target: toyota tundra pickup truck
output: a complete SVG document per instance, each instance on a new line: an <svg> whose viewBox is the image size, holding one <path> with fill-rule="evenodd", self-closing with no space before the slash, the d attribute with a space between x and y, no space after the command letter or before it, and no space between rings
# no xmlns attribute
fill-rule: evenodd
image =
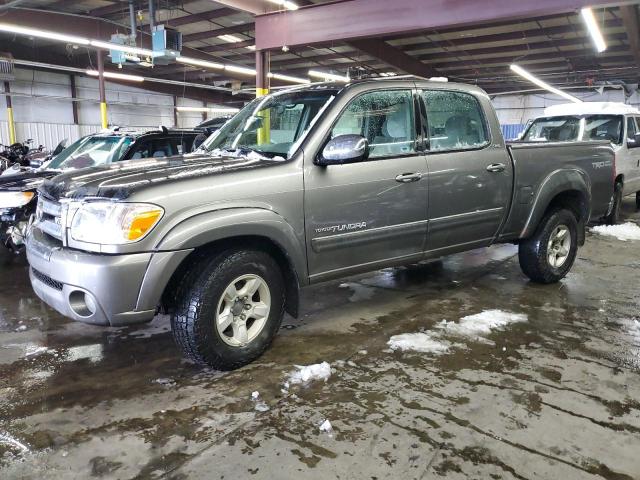
<svg viewBox="0 0 640 480"><path fill-rule="evenodd" d="M271 343L285 312L297 316L300 287L389 266L399 266L504 242L518 243L521 269L532 281L546 284L559 281L567 274L585 237L585 224L608 214L613 202L613 153L610 141L506 145L488 95L479 88L459 84L408 79L369 80L338 84L315 84L256 98L203 143L194 154L113 164L59 175L41 185L37 211L26 241L32 286L41 299L67 317L92 324L116 326L149 321L160 311L169 312L175 341L188 358L221 369L235 369L259 357Z"/></svg>

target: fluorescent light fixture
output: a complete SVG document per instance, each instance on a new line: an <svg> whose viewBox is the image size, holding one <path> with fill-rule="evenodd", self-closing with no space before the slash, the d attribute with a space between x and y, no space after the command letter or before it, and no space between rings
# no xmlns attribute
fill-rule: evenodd
<svg viewBox="0 0 640 480"><path fill-rule="evenodd" d="M224 41L231 43L235 43L243 41L242 40L242 39L238 37L233 35L226 34L224 35L219 35L217 38Z"/></svg>
<svg viewBox="0 0 640 480"><path fill-rule="evenodd" d="M595 17L591 8L583 8L581 11L582 16L585 23L594 42L597 52L600 53L607 49L607 45L603 37Z"/></svg>
<svg viewBox="0 0 640 480"><path fill-rule="evenodd" d="M548 84L542 80L536 77L518 65L512 64L510 67L511 70L526 79L542 88L560 96L572 102L577 103L583 103L581 100L563 91Z"/></svg>
<svg viewBox="0 0 640 480"><path fill-rule="evenodd" d="M299 8L297 4L292 1L288 0L266 0L269 2L273 4L275 4L285 8L285 9L292 10L296 10Z"/></svg>
<svg viewBox="0 0 640 480"><path fill-rule="evenodd" d="M125 74L113 72L109 72L105 71L104 73L104 77L113 79L140 82L144 82L144 77L135 75ZM100 73L96 70L86 70L86 74L91 76L98 77Z"/></svg>
<svg viewBox="0 0 640 480"><path fill-rule="evenodd" d="M224 65L219 63L202 60L192 58L188 57L181 56L176 58L176 62L197 66L207 68L218 69L222 70L226 67Z"/></svg>
<svg viewBox="0 0 640 480"><path fill-rule="evenodd" d="M256 47L255 45L251 45L246 47L244 47L251 51L256 51Z"/></svg>
<svg viewBox="0 0 640 480"><path fill-rule="evenodd" d="M224 67L226 72L227 71L254 76L256 75L256 70L254 69L243 67L236 66L232 65L225 65Z"/></svg>
<svg viewBox="0 0 640 480"><path fill-rule="evenodd" d="M310 83L310 80L308 79L292 76L281 74L269 72L268 77L288 82L295 83L306 84Z"/></svg>
<svg viewBox="0 0 640 480"><path fill-rule="evenodd" d="M350 78L347 76L343 76L321 71L313 70L308 71L309 76L322 79L326 81L330 80L340 82L349 82Z"/></svg>
<svg viewBox="0 0 640 480"><path fill-rule="evenodd" d="M152 50L136 47L98 40L90 40L90 45L95 47L104 49L120 51L136 55L153 56L154 52Z"/></svg>
<svg viewBox="0 0 640 480"><path fill-rule="evenodd" d="M183 106L179 106L175 109L180 112L190 112L213 113L225 113L227 114L232 113L236 113L240 110L238 108L224 107L195 107Z"/></svg>
<svg viewBox="0 0 640 480"><path fill-rule="evenodd" d="M90 40L85 38L62 34L55 32L37 29L33 29L5 23L0 23L0 31L10 33L58 41L81 45L89 45Z"/></svg>

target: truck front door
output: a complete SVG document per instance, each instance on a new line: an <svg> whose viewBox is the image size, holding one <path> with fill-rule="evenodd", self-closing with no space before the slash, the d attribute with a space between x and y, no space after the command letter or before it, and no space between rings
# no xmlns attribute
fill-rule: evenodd
<svg viewBox="0 0 640 480"><path fill-rule="evenodd" d="M429 175L429 224L427 238L427 249L431 255L489 245L496 234L508 208L511 195L513 167L505 146L489 100L482 98L484 105L480 104L480 99L470 93L461 91L432 89L422 91L423 107L426 111L426 123L428 130L429 150L427 156ZM491 111L492 121L484 114Z"/></svg>
<svg viewBox="0 0 640 480"><path fill-rule="evenodd" d="M416 101L415 92L410 89L381 90L361 94L350 101L334 123L327 141L336 136L346 134L362 135L369 141L370 155L365 161L342 165L316 166L311 158L305 158L305 210L308 266L311 280L316 281L363 270L369 270L386 263L408 261L421 258L426 234L427 206L427 191L426 158L417 148Z"/></svg>

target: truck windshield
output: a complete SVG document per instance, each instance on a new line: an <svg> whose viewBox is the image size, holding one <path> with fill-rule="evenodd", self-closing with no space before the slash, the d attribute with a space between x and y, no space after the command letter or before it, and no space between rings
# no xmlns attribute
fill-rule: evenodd
<svg viewBox="0 0 640 480"><path fill-rule="evenodd" d="M64 150L53 159L47 167L49 169L57 169L61 170L72 169L77 169L107 164L119 160L133 140L133 138L124 136L87 136L75 142Z"/></svg>
<svg viewBox="0 0 640 480"><path fill-rule="evenodd" d="M266 157L277 159L288 159L309 130L321 112L335 96L337 90L305 90L270 95L256 99L247 105L218 131L213 134L201 145L200 150L211 152L218 150L227 151L236 151L249 150Z"/></svg>
<svg viewBox="0 0 640 480"><path fill-rule="evenodd" d="M619 115L586 115L584 116L558 116L537 118L530 126L523 137L524 141L534 142L557 141L576 141L607 140L614 144L622 144L622 137L623 117Z"/></svg>

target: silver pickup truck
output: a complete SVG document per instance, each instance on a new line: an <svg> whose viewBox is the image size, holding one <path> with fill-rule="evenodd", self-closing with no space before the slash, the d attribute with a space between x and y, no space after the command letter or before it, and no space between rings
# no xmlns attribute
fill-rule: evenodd
<svg viewBox="0 0 640 480"><path fill-rule="evenodd" d="M490 99L481 89L459 84L398 79L307 86L257 98L203 143L195 154L110 165L58 175L39 188L40 202L26 242L31 281L36 295L68 318L100 325L122 325L150 321L159 310L169 312L176 342L188 358L222 369L233 369L254 360L269 346L286 312L297 316L300 287L366 271L411 263L499 243L518 243L521 269L533 282L555 283L567 274L585 237L585 223L606 216L612 205L613 152L609 142L585 142L505 145Z"/></svg>

